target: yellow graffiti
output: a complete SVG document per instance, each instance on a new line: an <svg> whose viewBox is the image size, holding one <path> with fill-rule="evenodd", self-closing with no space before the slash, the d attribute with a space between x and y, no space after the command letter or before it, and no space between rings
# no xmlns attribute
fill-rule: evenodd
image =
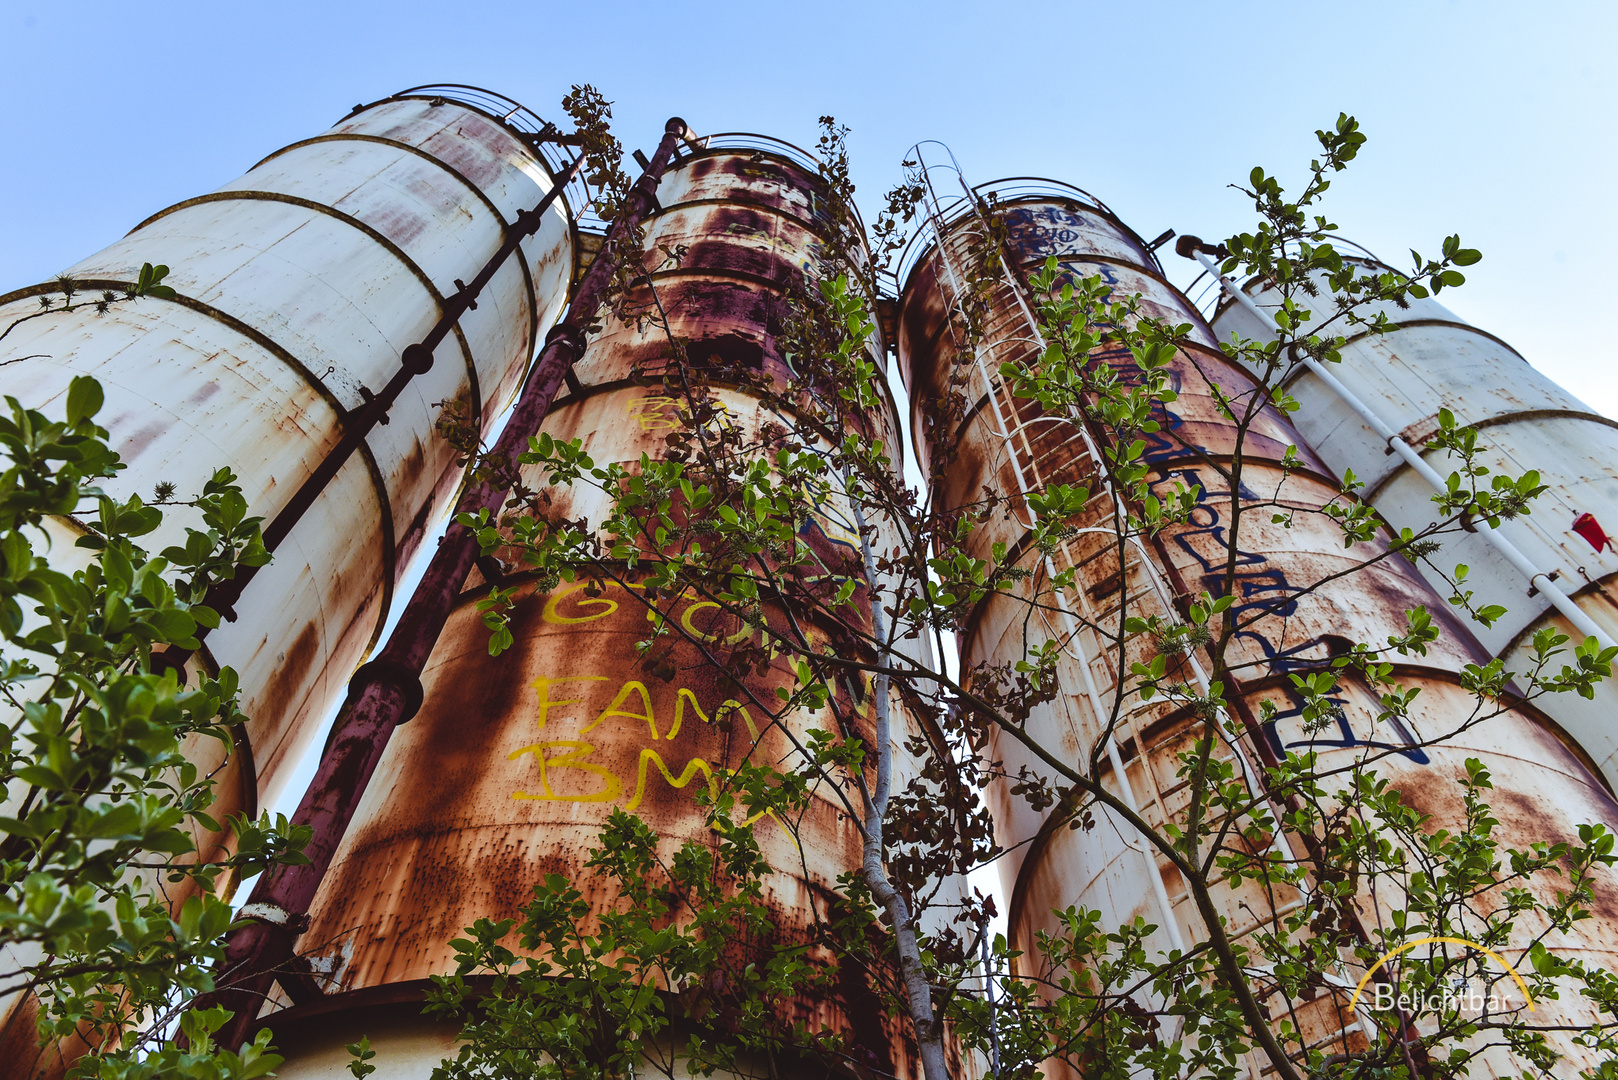
<svg viewBox="0 0 1618 1080"><path fill-rule="evenodd" d="M678 401L671 397L660 395L649 395L628 404L627 411L628 415L638 420L643 430L667 430L683 427L684 423L678 412Z"/></svg>
<svg viewBox="0 0 1618 1080"><path fill-rule="evenodd" d="M557 610L562 601L572 596L588 586L589 581L580 581L567 588L555 592L546 603L542 611L542 617L545 622L556 625L571 625L584 623L607 617L618 609L618 602L602 597L585 597L577 602L579 607L592 606L604 606L605 610L592 614L577 617L563 616Z"/></svg>
<svg viewBox="0 0 1618 1080"><path fill-rule="evenodd" d="M621 717L648 722L653 740L659 739L649 693L642 682L631 680L624 683L622 687L607 709L600 713L594 721L581 730L580 734L588 733L609 717ZM621 709L632 692L639 694L643 711L638 713Z"/></svg>
<svg viewBox="0 0 1618 1080"><path fill-rule="evenodd" d="M1350 1010L1355 1007L1367 983L1386 963L1403 952L1423 944L1442 942L1464 946L1483 952L1496 961L1509 973L1526 1000L1529 1011L1535 1011L1535 1005L1524 980L1505 958L1487 947L1467 939L1443 936L1434 936L1419 939L1405 944L1382 955L1360 980L1350 1003Z"/></svg>
<svg viewBox="0 0 1618 1080"><path fill-rule="evenodd" d="M616 803L624 794L624 782L612 769L586 760L597 750L594 744L577 739L556 739L533 743L507 755L510 762L532 754L539 771L539 792L512 791L512 799L585 803L595 802ZM701 757L691 757L677 776L655 749L642 748L638 757L635 788L624 809L633 811L644 802L649 774L653 765L671 787L684 790L701 773L711 797L718 789L714 767ZM651 696L644 684L634 679L623 683L607 708L578 733L586 734L611 716L646 722L652 739L659 739ZM552 708L583 703L583 698L551 699L550 688L558 683L607 681L607 676L539 676L532 683L539 697L537 725L543 731L549 722ZM682 729L687 705L701 724L710 725L715 721L703 710L695 693L683 686L676 691L674 719L666 738L672 741ZM600 789L582 794L558 793L552 783L559 770L574 770L601 779ZM728 699L715 710L714 717L739 716L755 744L760 733L747 708L734 699ZM773 818L795 847L800 843L774 809L765 808L746 818L740 825L748 828L766 816ZM718 773L729 776L729 770L721 769ZM640 711L634 711L637 697Z"/></svg>
<svg viewBox="0 0 1618 1080"><path fill-rule="evenodd" d="M699 610L707 608L719 608L719 603L711 601L700 601L686 607L681 614L681 625L700 641L713 642L721 639L721 634L701 631L692 622L693 615ZM727 646L737 644L756 633L752 626L744 626L739 631L722 639Z"/></svg>
<svg viewBox="0 0 1618 1080"><path fill-rule="evenodd" d="M555 683L578 681L606 681L606 676L565 676L554 678L539 676L531 685L536 689L539 698L537 724L538 728L544 729L548 720L550 708L580 703L583 699L566 699L554 701L549 698L549 687Z"/></svg>
<svg viewBox="0 0 1618 1080"><path fill-rule="evenodd" d="M683 789L688 786L699 772L705 777L710 797L717 796L717 785L713 771L707 761L693 756L677 778L654 750L648 748L641 751L638 762L636 791L624 808L628 811L633 811L642 803L650 764L654 764L667 782L676 789ZM791 831L771 807L756 813L740 823L741 827L749 827L766 816L775 821L795 847L801 851L801 846Z"/></svg>
<svg viewBox="0 0 1618 1080"><path fill-rule="evenodd" d="M577 802L608 802L616 800L622 793L622 784L616 774L601 766L590 764L584 761L596 748L591 744L575 740L552 740L524 747L508 755L508 760L514 761L526 754L532 754L538 764L543 794L532 794L522 791L512 792L513 799L572 801ZM549 777L550 769L573 768L604 778L607 787L598 792L581 795L557 795L552 788ZM573 753L547 758L544 751L555 748L573 748Z"/></svg>
<svg viewBox="0 0 1618 1080"><path fill-rule="evenodd" d="M673 775L655 750L647 748L641 751L638 764L636 790L630 801L625 804L625 810L632 811L639 806L644 796L649 764L653 762L670 785L677 789L682 789L687 786L699 770L706 779L710 795L716 794L717 788L711 768L704 759L692 757L678 778Z"/></svg>
<svg viewBox="0 0 1618 1080"><path fill-rule="evenodd" d="M510 762L532 754L539 771L539 793L520 790L512 792L513 799L583 802L617 802L624 794L624 781L610 768L587 761L597 747L578 738L539 741L508 754ZM624 680L606 708L577 733L582 737L612 717L644 722L652 740L660 739L651 695L644 683L637 680ZM643 802L650 767L654 765L672 787L679 789L688 786L699 772L706 778L710 793L717 791L714 770L706 760L693 756L676 776L655 749L640 750L634 794L624 806L631 811ZM761 734L748 709L735 699L727 699L709 716L693 691L682 686L676 690L673 721L665 739L674 740L682 730L687 707L701 725L711 725L717 720L739 717L754 744ZM607 676L573 675L569 676L538 676L531 684L539 697L535 724L540 731L547 729L554 708L583 704L584 697L552 699L552 688L562 683L610 681ZM600 790L583 794L559 794L553 785L554 773L571 769L602 779ZM764 816L773 817L796 845L796 838L773 811L762 810L741 823L750 826Z"/></svg>
<svg viewBox="0 0 1618 1080"><path fill-rule="evenodd" d="M677 691L674 722L666 738L672 741L681 729L684 707L688 701L699 720L705 724L711 724L712 720L703 711L694 693L687 688L681 688ZM756 742L759 737L759 732L746 708L733 699L726 699L715 713L720 717L738 713L746 725L752 739Z"/></svg>

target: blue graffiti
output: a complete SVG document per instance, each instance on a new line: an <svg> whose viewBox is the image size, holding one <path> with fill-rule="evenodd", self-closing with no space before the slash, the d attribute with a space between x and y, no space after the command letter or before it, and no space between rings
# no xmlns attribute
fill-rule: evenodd
<svg viewBox="0 0 1618 1080"><path fill-rule="evenodd" d="M1237 621L1250 612L1286 619L1297 613L1296 591L1282 569L1269 566L1267 557L1236 548L1233 577L1238 599L1229 610ZM1302 715L1303 700L1288 688L1287 697L1294 707L1263 725L1265 737L1279 756L1293 748L1344 748L1358 746L1396 751L1417 764L1430 764L1430 759L1423 749L1409 745L1417 741L1397 716L1389 723L1400 743L1361 738L1353 730L1347 715L1348 703L1335 696L1328 698L1337 706L1334 716L1341 739L1334 740L1314 737L1283 743L1276 725L1281 720ZM1179 475L1197 494L1197 504L1188 521L1192 527L1177 534L1173 540L1203 569L1202 586L1217 598L1224 595L1225 558L1214 560L1201 553L1193 539L1207 537L1218 550L1229 553L1232 549L1220 511L1207 500L1207 489L1195 469L1182 469L1168 475ZM1238 630L1233 637L1256 646L1266 658L1270 673L1284 676L1293 672L1319 669L1323 662L1319 655L1306 657L1301 654L1323 648L1328 657L1345 651L1349 642L1335 635L1322 635L1289 649L1277 650L1269 636L1254 629ZM1254 494L1241 487L1239 497L1254 499Z"/></svg>

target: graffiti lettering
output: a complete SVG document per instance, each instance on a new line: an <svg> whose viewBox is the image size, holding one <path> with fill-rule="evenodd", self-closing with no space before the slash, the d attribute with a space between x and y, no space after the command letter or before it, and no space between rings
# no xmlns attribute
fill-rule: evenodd
<svg viewBox="0 0 1618 1080"><path fill-rule="evenodd" d="M599 608L604 609L580 616L568 616L560 613L560 607L564 601L570 600L589 585L589 581L579 581L555 592L547 601L542 611L542 617L545 622L555 625L575 625L607 617L618 609L618 602L602 597L585 597L575 601L577 608Z"/></svg>
<svg viewBox="0 0 1618 1080"><path fill-rule="evenodd" d="M684 789L699 771L706 779L710 794L716 793L717 789L711 768L702 758L691 758L677 779L654 749L641 749L638 765L636 790L629 802L625 804L625 810L632 811L639 806L644 796L649 764L655 763L658 770L673 788Z"/></svg>
<svg viewBox="0 0 1618 1080"><path fill-rule="evenodd" d="M678 412L679 403L676 398L660 395L649 395L629 403L627 407L628 415L638 420L643 430L671 430L685 426Z"/></svg>
<svg viewBox="0 0 1618 1080"><path fill-rule="evenodd" d="M558 701L551 700L549 696L549 687L557 683L587 681L606 681L606 676L565 676L554 678L540 676L531 684L538 693L539 702L538 707L537 726L543 730L547 724L550 708L578 703L583 699L566 699Z"/></svg>
<svg viewBox="0 0 1618 1080"><path fill-rule="evenodd" d="M624 781L610 768L588 760L597 748L596 744L575 738L546 740L516 749L507 756L511 762L532 754L539 773L539 794L518 789L511 798L584 802L618 802L624 791ZM607 705L575 733L582 738L613 717L644 723L651 740L672 741L680 734L688 707L700 724L709 727L717 721L740 720L754 745L761 733L746 707L734 699L724 700L711 717L702 707L694 691L684 687L676 689L673 719L666 736L659 733L652 696L645 684L635 679L622 682ZM540 676L531 683L537 694L536 727L543 732L551 722L555 709L583 704L583 697L556 699L551 696L552 687L565 683L609 682L608 676L590 675ZM692 757L676 778L654 749L641 749L635 791L625 808L632 809L643 799L648 768L653 762L673 787L684 788L696 770L712 778L712 766L701 757ZM604 785L580 794L564 783L560 793L552 781L556 771L572 769L600 779Z"/></svg>
<svg viewBox="0 0 1618 1080"><path fill-rule="evenodd" d="M1239 599L1230 609L1235 619L1252 612L1286 619L1297 612L1296 591L1281 568L1270 566L1266 556L1237 548L1235 552L1235 588ZM1363 737L1352 729L1346 702L1339 702L1333 718L1341 737L1335 740L1321 738L1319 733L1284 742L1277 728L1279 721L1302 715L1302 702L1289 693L1293 709L1282 712L1264 726L1264 735L1279 756L1294 748L1314 749L1363 747L1396 751L1416 764L1430 764L1430 758L1420 747L1410 746L1417 741L1396 716L1388 724L1398 743ZM1194 527L1176 534L1175 543L1200 565L1204 573L1202 581L1214 596L1223 595L1224 558L1211 559L1203 555L1193 541L1197 536L1209 539L1222 551L1229 552L1231 547L1222 515L1206 498L1207 489L1196 470L1178 470L1187 485L1197 490L1197 505L1189 521ZM1271 639L1272 635L1251 627L1233 636L1256 646L1269 661L1270 672L1279 674L1319 668L1323 659L1302 654L1322 650L1329 656L1336 651L1331 635L1324 635L1285 650L1277 650ZM1243 488L1239 497L1252 500L1255 496Z"/></svg>
<svg viewBox="0 0 1618 1080"><path fill-rule="evenodd" d="M508 760L515 761L527 754L532 754L538 764L542 794L531 794L525 791L514 791L511 798L529 800L554 800L578 802L608 802L618 799L623 786L616 775L604 767L584 761L594 750L594 745L576 740L550 740L524 747L508 755ZM573 768L606 780L606 786L600 791L583 794L557 794L551 787L550 774L553 769ZM547 758L546 751L557 748L570 749L574 752Z"/></svg>

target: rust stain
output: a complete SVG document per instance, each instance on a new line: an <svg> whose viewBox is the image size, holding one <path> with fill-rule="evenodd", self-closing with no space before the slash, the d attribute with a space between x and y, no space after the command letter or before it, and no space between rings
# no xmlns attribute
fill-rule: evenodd
<svg viewBox="0 0 1618 1080"><path fill-rule="evenodd" d="M603 887L581 864L613 807L630 808L650 822L669 851L689 837L716 844L691 796L746 760L789 765L794 751L784 732L686 645L674 650L668 671L644 668L635 647L648 626L634 590L609 583L594 596L580 582L541 594L517 579L522 591L510 625L516 645L496 660L487 656L487 633L470 592L451 616L424 675L426 697L420 715L394 735L358 817L321 889L301 949L321 951L348 935L354 950L340 980L352 992L454 970L448 941L475 918L514 915L544 873L562 873L599 905L608 900ZM686 259L656 274L658 294L698 373L743 369L790 377L776 342L783 298L819 260L813 208L827 202L817 183L795 165L743 151L697 154L674 167L658 194L664 210L647 225L647 242L685 245ZM559 438L580 437L598 463L663 455L680 413L661 388L625 385L627 375L668 362L668 345L659 332L610 318L574 369L584 389L554 409L544 428ZM762 816L752 826L775 872L764 889L781 940L801 940L841 874L858 868L861 842L835 792L821 790L793 834L785 822ZM800 1015L850 1031L876 1069L906 1077L916 1074L915 1054L900 1028L873 1020L872 989L856 972L844 971L838 993L790 1006ZM805 536L825 558L849 562L848 531L830 510ZM570 517L600 515L601 499L583 487L550 491L550 513ZM694 634L727 637L756 631L715 624L712 606L687 602L674 615ZM728 389L718 393L735 421L754 430L766 419L750 394ZM842 687L839 701L868 740L873 705L865 688ZM779 662L747 685L764 702L790 678ZM826 721L793 715L784 722L799 729ZM769 944L738 941L742 953Z"/></svg>
<svg viewBox="0 0 1618 1080"><path fill-rule="evenodd" d="M1012 261L1031 268L1053 254L1070 275L1101 275L1120 294L1141 293L1146 312L1193 324L1192 339L1169 369L1178 398L1158 411L1162 433L1147 437L1146 457L1159 492L1178 481L1201 491L1191 522L1166 529L1151 556L1181 598L1204 588L1222 592L1233 511L1266 498L1303 511L1289 530L1270 523L1270 509L1258 508L1242 523L1237 610L1257 621L1233 643L1234 699L1252 715L1266 697L1282 706L1276 724L1252 727L1249 753L1266 760L1289 750L1314 749L1328 768L1370 751L1389 753L1376 768L1413 804L1433 815L1432 828L1452 827L1458 818L1465 757L1479 756L1494 770L1501 841L1518 846L1571 836L1578 820L1614 821L1618 810L1596 780L1529 715L1512 713L1430 748L1412 747L1417 732L1454 731L1471 713L1472 700L1457 683L1462 666L1488 658L1414 571L1398 557L1298 597L1294 591L1381 552L1380 542L1345 554L1340 532L1316 512L1337 495L1333 475L1287 417L1266 404L1243 443L1244 485L1233 493L1208 462L1231 459L1237 433L1211 392L1250 393L1252 380L1212 346L1212 333L1182 296L1159 278L1134 235L1097 208L1033 198L1010 206ZM956 354L936 250L916 265L899 303L900 368L915 401L919 447L925 461L945 451L955 454L940 490L947 507L980 500L985 486L1018 502L1011 454L1035 483L1095 483L1079 434L1064 418L1045 418L1034 403L1001 399L1001 409L1025 430L1010 449L995 435L981 380L960 381L968 358ZM1010 884L1013 946L1031 951L1036 932L1058 930L1050 912L1076 903L1100 908L1109 924L1138 914L1161 924L1140 857L1114 840L1112 831L1042 833L1039 820L1004 791L989 793L1002 843L1032 845ZM1400 680L1422 690L1410 724L1374 722L1382 709L1368 688L1349 682L1341 690L1342 720L1314 734L1304 730L1285 675L1319 669L1355 641L1379 642L1404 630L1406 610L1419 602L1442 622L1443 638L1425 657L1407 659ZM1149 818L1175 817L1188 803L1176 756L1202 724L1161 705L1130 705L1124 733L1132 785ZM1126 572L1100 539L1081 536L1065 546L1055 564L1077 566L1083 618L1113 619L1123 598L1158 608L1142 568ZM962 669L1022 659L1025 642L1014 598L994 598L981 607L962 639ZM1085 698L1075 697L1037 712L1030 725L1052 741L1076 737L1081 755L1089 756L1101 729ZM1012 357L1020 318L1010 289L995 287L986 319L997 362ZM1246 886L1220 889L1218 903L1239 935L1257 925L1245 910L1268 911L1267 898ZM979 526L968 543L985 558L996 541L1024 551L1026 531L1009 513ZM1110 509L1101 498L1073 521L1075 527L1110 527ZM1127 354L1100 349L1092 361L1111 365L1126 381L1138 374ZM1596 906L1605 913L1618 906L1618 883L1603 875ZM1329 998L1308 1005L1323 1034L1337 1022ZM1298 446L1304 469L1285 475L1281 460L1287 445ZM1200 922L1183 901L1175 915L1193 936ZM1128 643L1130 661L1151 655L1145 635ZM1110 700L1115 674L1098 662L1104 700ZM964 413L945 408L952 391L967 398ZM1358 902L1367 919L1375 920L1368 895ZM1019 750L1001 745L1010 769ZM1581 1015L1577 1003L1566 1006L1569 1024ZM1604 927L1598 952L1614 948ZM1075 670L1066 684L1083 685Z"/></svg>

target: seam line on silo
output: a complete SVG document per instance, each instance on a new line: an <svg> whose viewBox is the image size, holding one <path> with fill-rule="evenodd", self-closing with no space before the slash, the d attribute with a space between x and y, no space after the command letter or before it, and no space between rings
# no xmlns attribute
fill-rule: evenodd
<svg viewBox="0 0 1618 1080"><path fill-rule="evenodd" d="M1465 331L1495 342L1526 364L1528 362L1517 349L1499 337L1474 325L1456 320L1434 319L1413 319L1404 321L1396 321L1393 329L1382 334L1369 329L1347 337L1344 345L1353 344L1371 337L1388 338L1402 330L1409 328L1428 326L1441 326Z"/></svg>
<svg viewBox="0 0 1618 1080"><path fill-rule="evenodd" d="M1543 626L1548 619L1555 617L1556 611L1553 606L1548 606L1499 649L1495 655L1505 656L1515 649L1537 629ZM1605 593L1612 586L1618 583L1618 570L1589 580L1579 588L1565 594L1574 599Z"/></svg>
<svg viewBox="0 0 1618 1080"><path fill-rule="evenodd" d="M797 213L783 206L761 200L734 198L700 197L670 202L645 217L647 223L666 217L679 209L715 205L744 207L753 211L768 214L791 221L821 239L814 227L815 221L813 217Z"/></svg>
<svg viewBox="0 0 1618 1080"><path fill-rule="evenodd" d="M1457 420L1479 430L1515 423L1556 418L1563 418L1618 429L1618 420L1583 411L1558 409L1530 409L1506 412L1474 421L1465 417ZM1390 473L1362 495L1360 500L1373 503L1391 483L1415 471L1413 466L1400 459ZM1428 446L1413 447L1417 454L1426 459Z"/></svg>
<svg viewBox="0 0 1618 1080"><path fill-rule="evenodd" d="M175 212L201 204L235 201L259 201L280 203L301 207L334 219L359 231L386 250L411 272L433 300L440 314L444 309L445 297L421 266L390 238L363 220L323 203L279 192L247 189L210 193L177 203L155 214L131 231L130 235ZM476 363L458 320L452 329L459 344L468 375L473 400L482 403L482 397Z"/></svg>
<svg viewBox="0 0 1618 1080"><path fill-rule="evenodd" d="M430 162L453 177L471 192L500 224L503 232L509 230L511 223L486 193L455 167L417 146L398 140L358 133L341 133L320 135L290 144L267 156L252 167L246 175L278 156L303 147L327 142L344 141L370 142L395 148ZM531 329L529 346L530 352L537 337L537 293L528 259L519 244L514 253L523 274L530 308Z"/></svg>
<svg viewBox="0 0 1618 1080"><path fill-rule="evenodd" d="M334 410L341 424L346 426L351 414L320 379L288 350L258 329L211 305L177 292L173 297L159 301L174 303L199 313L247 338L289 367ZM397 555L392 506L384 478L368 442L362 439L355 451L364 463L379 503L380 528L382 547L382 614L375 627L369 648L374 647L392 603ZM62 291L62 283L53 281L28 287L0 296L0 307L19 299ZM133 283L112 279L76 279L75 284L78 289L103 289L128 290Z"/></svg>

